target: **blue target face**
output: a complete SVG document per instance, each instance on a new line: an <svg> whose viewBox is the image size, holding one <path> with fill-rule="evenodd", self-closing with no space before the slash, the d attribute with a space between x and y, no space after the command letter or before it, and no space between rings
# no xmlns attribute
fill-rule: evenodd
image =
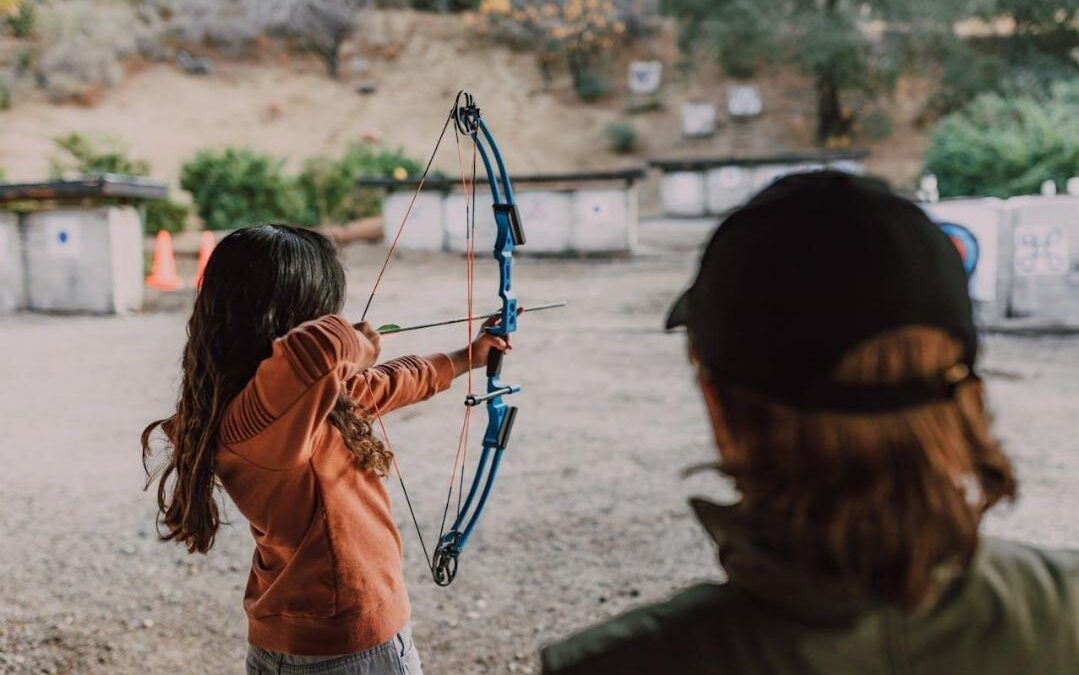
<svg viewBox="0 0 1079 675"><path fill-rule="evenodd" d="M937 224L941 229L951 240L960 254L964 268L968 276L973 275L977 268L980 255L980 247L977 239L969 229L959 224L948 222L941 222Z"/></svg>
<svg viewBox="0 0 1079 675"><path fill-rule="evenodd" d="M60 244L66 244L69 238L67 231L60 231L58 235L58 240Z"/></svg>

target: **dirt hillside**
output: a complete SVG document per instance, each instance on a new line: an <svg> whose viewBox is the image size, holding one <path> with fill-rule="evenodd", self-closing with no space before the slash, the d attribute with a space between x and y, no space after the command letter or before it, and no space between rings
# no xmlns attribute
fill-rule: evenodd
<svg viewBox="0 0 1079 675"><path fill-rule="evenodd" d="M665 61L662 110L626 117L627 98L622 92L626 58L610 67L617 94L597 104L578 102L565 76L544 82L533 54L514 51L489 39L478 38L469 17L381 11L367 21L358 45L351 45L341 81L327 79L319 62L308 56L271 46L241 60L216 57L212 76L189 76L171 62L131 63L122 84L102 92L91 105L54 105L38 93L20 96L11 110L0 112L0 164L9 180L39 179L47 174L52 137L72 131L120 139L135 157L149 159L155 175L177 185L180 165L202 147L230 145L247 146L286 157L294 167L310 156L337 153L349 140L364 139L401 147L418 158L429 153L455 90L466 87L476 94L514 172L582 170L636 164L650 157L762 154L812 147L812 85L804 76L773 72L759 81L766 113L751 125L723 123L714 139L687 141L680 136L680 106L686 100L712 100L723 109L727 84L709 64L700 64L693 76L676 75L672 30L636 46L634 56ZM896 96L896 134L876 151L870 167L895 180L907 182L917 173L921 141L906 124L919 99L912 84ZM633 155L615 155L607 149L606 124L619 119L629 119L641 134L641 148ZM442 153L437 163L446 171L455 172L453 150ZM365 96L356 92L360 82L374 83L378 90Z"/></svg>

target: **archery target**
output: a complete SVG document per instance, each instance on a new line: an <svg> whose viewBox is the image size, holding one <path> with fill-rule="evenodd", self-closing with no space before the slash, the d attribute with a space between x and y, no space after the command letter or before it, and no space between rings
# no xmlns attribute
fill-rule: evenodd
<svg viewBox="0 0 1079 675"><path fill-rule="evenodd" d="M937 224L950 239L960 255L962 260L964 269L968 277L972 277L977 269L980 255L980 250L978 240L970 230L958 224L950 222L941 222Z"/></svg>
<svg viewBox="0 0 1079 675"><path fill-rule="evenodd" d="M998 266L1003 202L996 199L958 199L922 205L923 209L951 240L959 252L970 282L969 287L972 300L982 302L992 302L996 300L999 274Z"/></svg>

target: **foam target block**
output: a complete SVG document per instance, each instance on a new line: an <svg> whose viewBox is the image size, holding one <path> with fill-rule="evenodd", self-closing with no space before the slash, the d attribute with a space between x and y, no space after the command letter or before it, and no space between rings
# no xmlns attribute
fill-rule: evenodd
<svg viewBox="0 0 1079 675"><path fill-rule="evenodd" d="M612 253L631 252L636 246L637 219L636 194L634 190L616 189L579 190L573 194L573 225L570 248L574 251L589 253Z"/></svg>
<svg viewBox="0 0 1079 675"><path fill-rule="evenodd" d="M410 212L409 207L414 195L412 191L399 191L388 194L384 200L382 209L383 217L384 241L388 244L393 242L398 230L408 213L408 221L405 226L398 244L398 248L409 250L438 251L445 248L445 229L443 221L443 197L441 193L433 191L425 191L416 196L416 200Z"/></svg>
<svg viewBox="0 0 1079 675"><path fill-rule="evenodd" d="M468 244L467 234L472 216L466 208L467 202L464 193L455 193L446 196L443 202L443 223L446 249L453 252L466 252ZM487 255L493 250L497 229L490 193L485 191L477 191L476 196L475 223L475 251L479 254Z"/></svg>
<svg viewBox="0 0 1079 675"><path fill-rule="evenodd" d="M24 308L26 295L24 270L22 262L22 247L18 216L13 213L0 213L0 314L11 313Z"/></svg>
<svg viewBox="0 0 1079 675"><path fill-rule="evenodd" d="M522 224L528 243L520 249L524 253L562 253L570 250L574 217L572 193L553 191L526 191L517 193L517 203Z"/></svg>
<svg viewBox="0 0 1079 675"><path fill-rule="evenodd" d="M26 215L23 230L25 245L27 307L31 310L100 313L123 313L141 308L143 297L143 270L142 225L137 211L132 207L73 208L36 212Z"/></svg>
<svg viewBox="0 0 1079 675"><path fill-rule="evenodd" d="M665 174L662 178L660 187L662 204L664 213L670 216L695 217L705 216L706 210L705 181L703 172L698 171L679 171Z"/></svg>
<svg viewBox="0 0 1079 675"><path fill-rule="evenodd" d="M707 210L709 214L718 215L724 214L744 203L753 193L753 169L739 166L723 166L710 169L705 175Z"/></svg>

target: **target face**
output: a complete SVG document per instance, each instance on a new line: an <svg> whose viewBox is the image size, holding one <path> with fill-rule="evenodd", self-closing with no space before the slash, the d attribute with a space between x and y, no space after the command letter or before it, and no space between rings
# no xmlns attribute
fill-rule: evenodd
<svg viewBox="0 0 1079 675"><path fill-rule="evenodd" d="M952 222L943 222L938 225L950 239L960 254L964 268L968 277L973 275L977 269L980 255L980 250L978 240L970 230L963 226Z"/></svg>

